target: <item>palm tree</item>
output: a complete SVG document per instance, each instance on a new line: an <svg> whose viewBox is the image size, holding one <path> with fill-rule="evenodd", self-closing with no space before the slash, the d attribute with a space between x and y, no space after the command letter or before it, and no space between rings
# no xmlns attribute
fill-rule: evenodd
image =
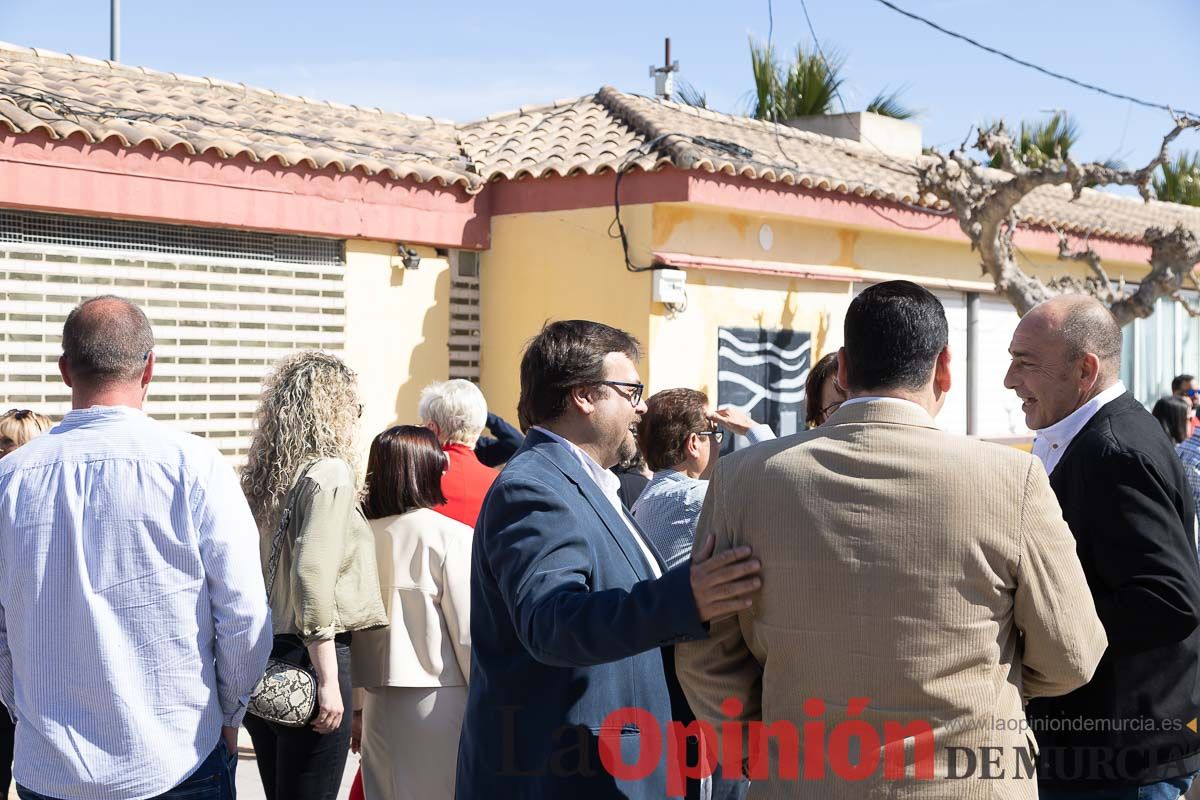
<svg viewBox="0 0 1200 800"><path fill-rule="evenodd" d="M708 108L706 95L689 82L681 80L678 87L675 91L672 98L674 101L688 106L699 108Z"/></svg>
<svg viewBox="0 0 1200 800"><path fill-rule="evenodd" d="M1026 165L1035 168L1039 167L1052 158L1066 156L1079 138L1079 129L1077 123L1065 112L1060 111L1053 114L1048 120L1037 122L1021 121L1017 145L1017 154ZM989 165L995 168L1002 168L1002 159L998 156L994 156Z"/></svg>
<svg viewBox="0 0 1200 800"><path fill-rule="evenodd" d="M845 79L843 74L846 58L841 52L828 50L813 52L806 51L803 45L798 46L793 61L786 66L782 64L771 46L757 43L751 38L750 51L754 88L750 101L749 115L755 118L780 121L806 116L828 114L834 112L834 102ZM879 92L868 106L867 111L900 119L910 119L918 113L906 107L900 98L904 88L889 93Z"/></svg>
<svg viewBox="0 0 1200 800"><path fill-rule="evenodd" d="M827 57L815 52L806 52L802 45L797 47L794 61L785 67L780 61L770 45L757 44L751 39L750 46L754 88L750 111L752 118L768 120L785 120L803 116L825 114L832 111L834 99L844 81L842 75L845 59L841 54L833 52Z"/></svg>
<svg viewBox="0 0 1200 800"><path fill-rule="evenodd" d="M792 63L782 64L772 45L758 43L752 37L749 42L753 83L753 89L747 100L748 114L755 119L781 121L814 115L828 114L834 112L834 100L844 82L845 57L839 51L809 52L799 45ZM917 116L919 112L905 106L901 99L905 86L889 93L885 90L878 93L868 106L866 111L903 120ZM672 99L676 102L693 107L708 108L706 95L688 82L682 80Z"/></svg>
<svg viewBox="0 0 1200 800"><path fill-rule="evenodd" d="M1190 152L1184 151L1179 153L1172 162L1168 162L1161 167L1161 176L1154 176L1152 184L1158 200L1200 207L1200 152Z"/></svg>
<svg viewBox="0 0 1200 800"><path fill-rule="evenodd" d="M901 120L910 119L917 116L919 112L904 105L900 97L907 88L902 87L889 93L886 88L877 94L867 106L866 111Z"/></svg>

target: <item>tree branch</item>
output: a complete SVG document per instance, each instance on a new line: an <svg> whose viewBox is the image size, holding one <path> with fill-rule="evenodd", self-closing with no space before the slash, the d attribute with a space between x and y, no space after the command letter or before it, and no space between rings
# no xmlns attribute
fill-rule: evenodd
<svg viewBox="0 0 1200 800"><path fill-rule="evenodd" d="M1067 292L1083 292L1095 296L1111 308L1121 325L1152 313L1158 297L1178 297L1182 282L1200 259L1195 234L1181 226L1169 232L1153 227L1146 232L1146 242L1151 248L1151 270L1132 294L1126 291L1123 277L1115 289L1097 254L1084 240L1084 250L1073 252L1065 235L1059 232L1059 260L1086 263L1092 276L1083 281L1065 276L1046 283L1022 271L1014 256L1013 238L1019 221L1014 209L1028 194L1044 186L1069 185L1077 199L1085 188L1100 185L1135 185L1145 201L1152 199L1150 185L1153 174L1169 158L1169 146L1185 129L1200 128L1200 120L1179 116L1153 159L1139 170L1126 170L1099 163L1079 164L1060 151L1036 164L1027 163L1003 123L979 132L974 146L1002 164L1005 172L989 169L957 150L945 155L934 151L932 159L919 167L920 195L931 195L953 210L973 249L979 251L983 273L989 275L998 289L1022 315L1045 299Z"/></svg>
<svg viewBox="0 0 1200 800"><path fill-rule="evenodd" d="M1085 239L1083 250L1077 251L1072 250L1068 237L1064 234L1051 226L1053 231L1057 234L1059 241L1058 259L1062 261L1075 261L1087 264L1093 275L1093 279L1096 285L1093 289L1086 292L1105 302L1112 302L1116 297L1113 292L1111 282L1103 267L1101 258Z"/></svg>

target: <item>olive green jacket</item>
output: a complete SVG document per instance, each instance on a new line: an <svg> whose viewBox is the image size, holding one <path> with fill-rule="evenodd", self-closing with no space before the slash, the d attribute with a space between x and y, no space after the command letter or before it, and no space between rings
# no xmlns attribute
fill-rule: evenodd
<svg viewBox="0 0 1200 800"><path fill-rule="evenodd" d="M284 503L294 502L281 547L275 580L269 595L275 634L298 634L306 644L331 639L339 633L376 628L389 624L380 593L373 534L360 510L354 477L348 464L340 459L322 458L310 463L306 473L302 470ZM267 576L273 531L262 531L262 569Z"/></svg>

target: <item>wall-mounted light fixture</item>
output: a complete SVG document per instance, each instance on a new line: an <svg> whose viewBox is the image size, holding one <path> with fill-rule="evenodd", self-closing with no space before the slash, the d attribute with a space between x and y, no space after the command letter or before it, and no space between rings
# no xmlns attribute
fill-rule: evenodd
<svg viewBox="0 0 1200 800"><path fill-rule="evenodd" d="M404 268L414 270L419 268L421 258L417 250L412 248L407 247L402 243L397 243L397 252L400 257Z"/></svg>

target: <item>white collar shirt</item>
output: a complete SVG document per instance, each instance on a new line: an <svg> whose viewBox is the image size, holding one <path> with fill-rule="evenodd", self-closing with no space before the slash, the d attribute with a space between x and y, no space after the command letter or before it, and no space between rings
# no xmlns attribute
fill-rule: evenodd
<svg viewBox="0 0 1200 800"><path fill-rule="evenodd" d="M626 525L642 552L648 566L655 578L662 577L662 570L657 558L639 529L623 506L619 496L620 480L614 473L598 464L593 458L571 441L551 431L539 426L533 426L533 430L540 431L564 447L580 464L595 483Z"/></svg>
<svg viewBox="0 0 1200 800"><path fill-rule="evenodd" d="M1071 414L1056 423L1038 431L1031 452L1042 461L1048 474L1052 473L1070 443L1103 406L1123 395L1127 388L1119 381L1114 385L1097 395Z"/></svg>

